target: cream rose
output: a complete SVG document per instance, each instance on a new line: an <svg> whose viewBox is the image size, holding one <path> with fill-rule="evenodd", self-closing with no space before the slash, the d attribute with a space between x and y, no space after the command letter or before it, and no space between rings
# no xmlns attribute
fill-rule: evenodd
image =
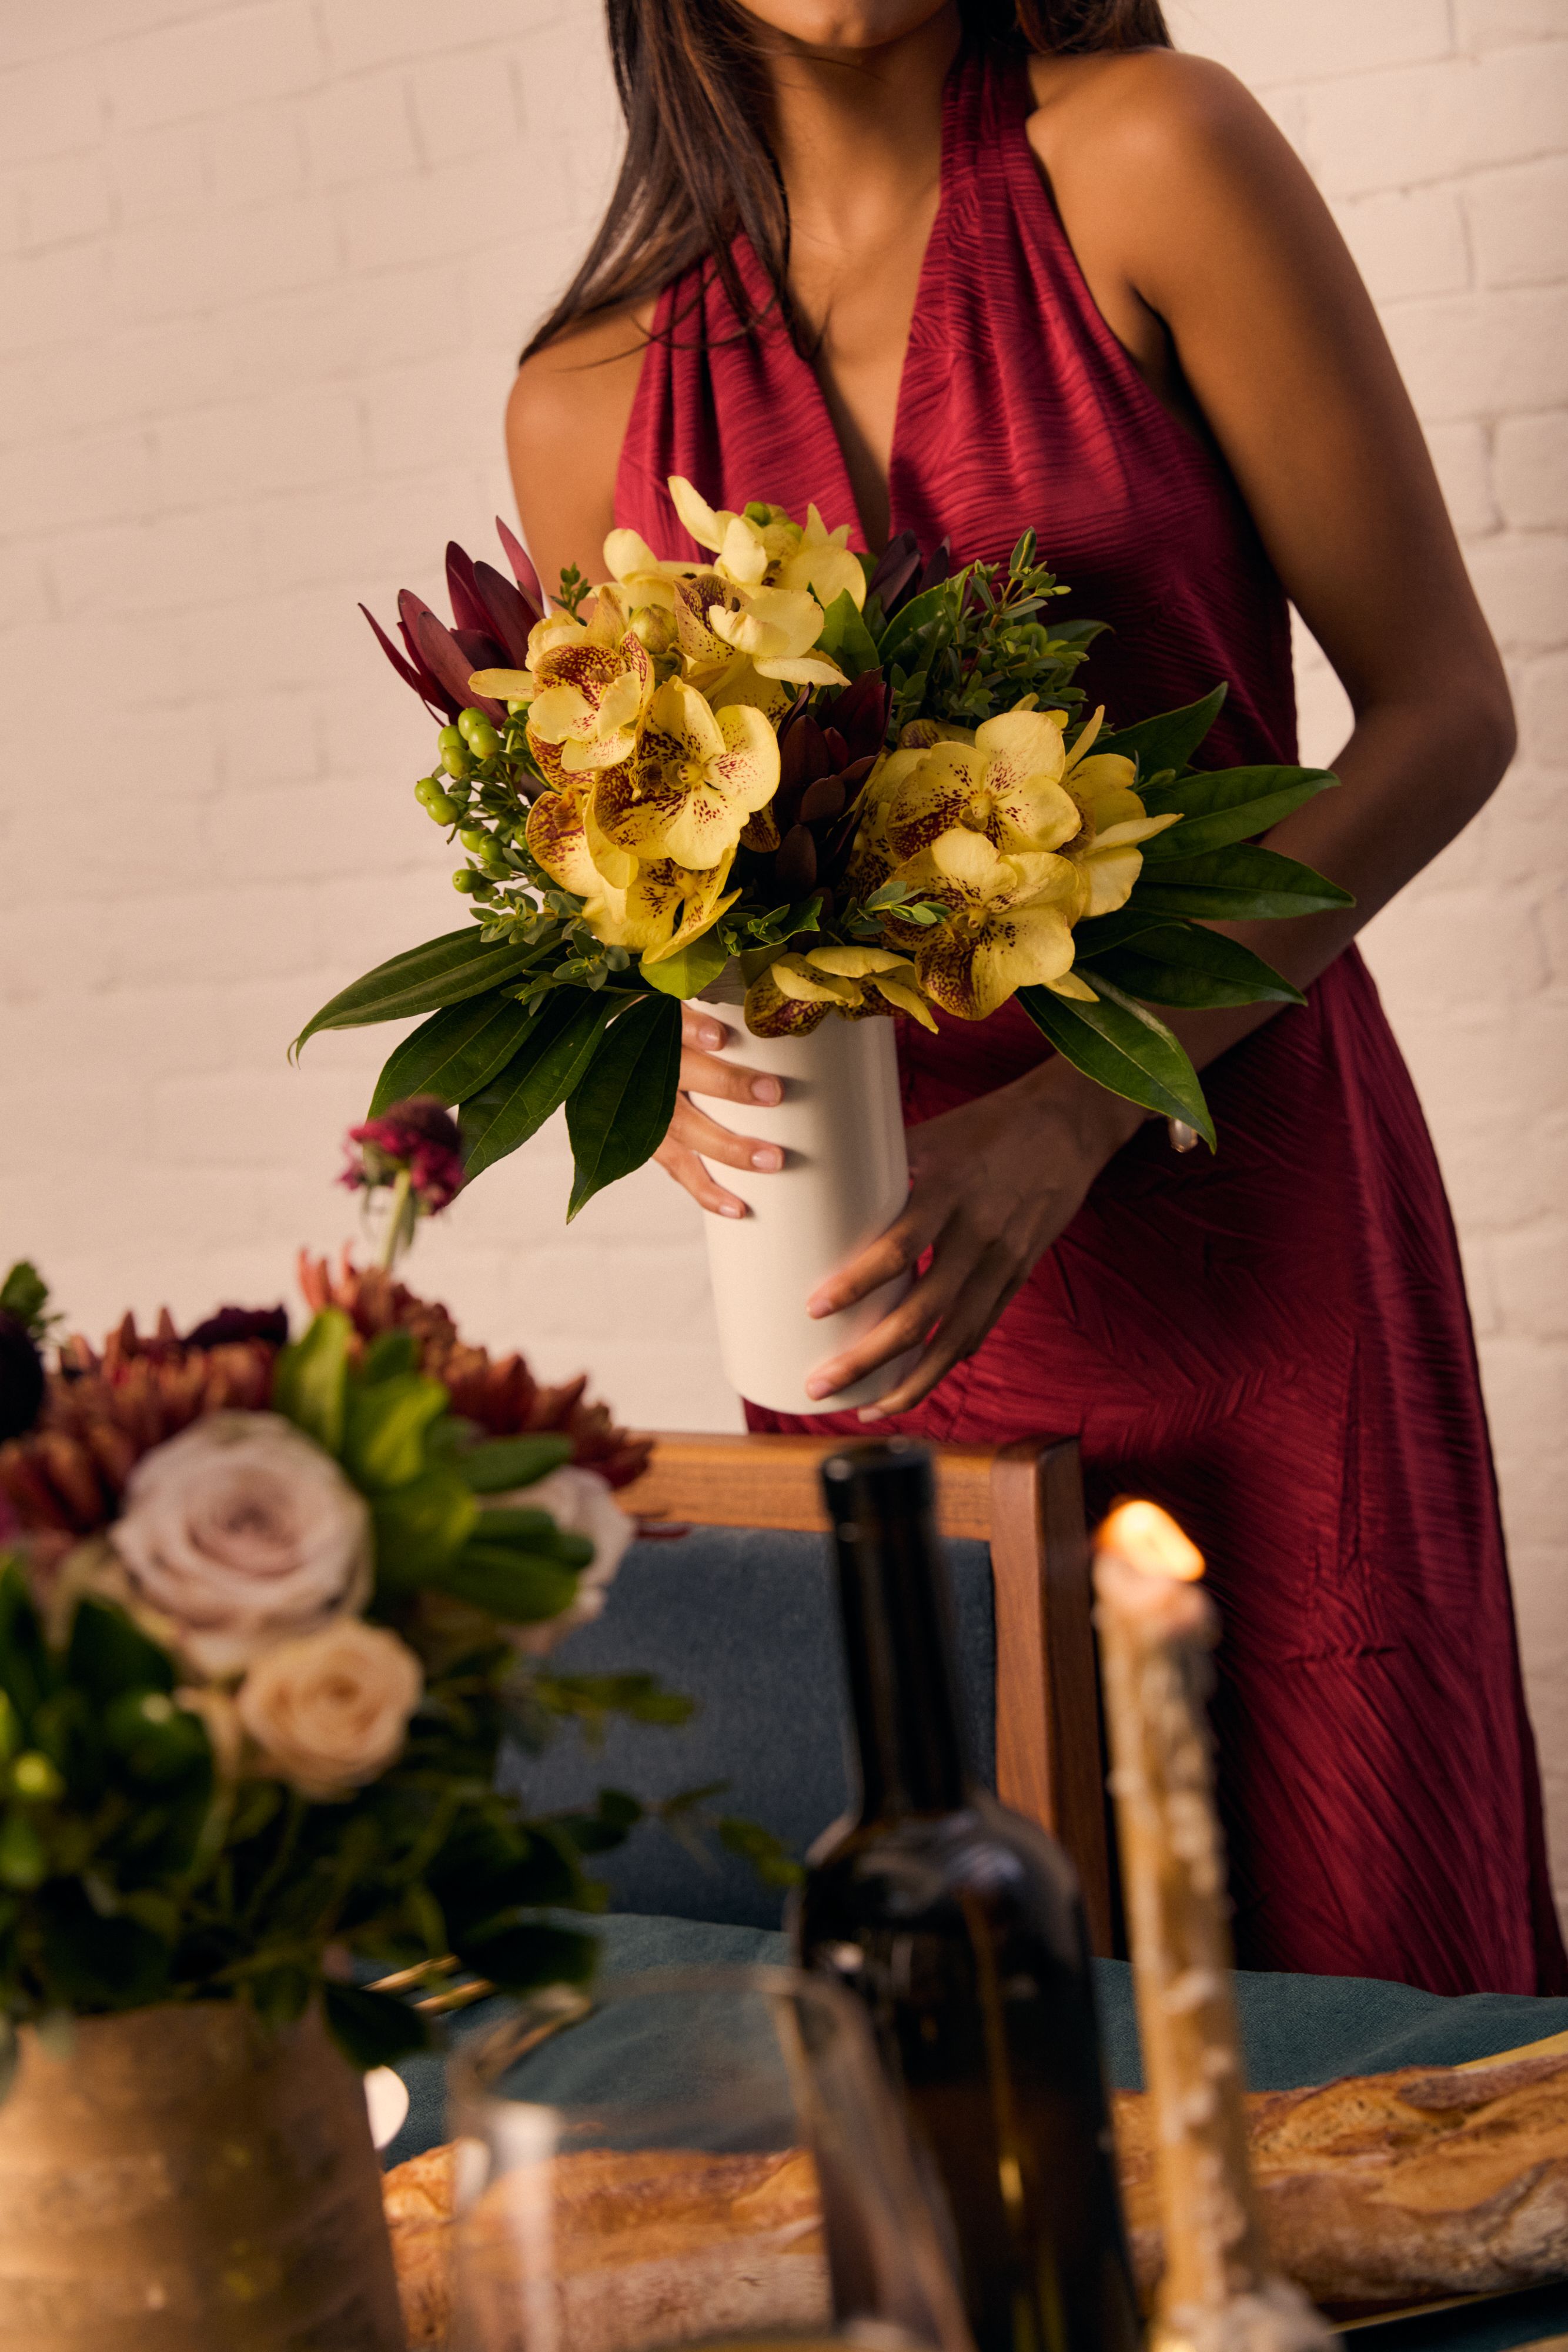
<svg viewBox="0 0 1568 2352"><path fill-rule="evenodd" d="M566 1633L602 1613L608 1588L634 1534L633 1524L616 1504L607 1482L597 1473L568 1465L549 1474L530 1486L495 1499L509 1506L547 1510L562 1530L589 1538L594 1545L593 1558L580 1572L576 1595L568 1608L551 1620L507 1630L516 1646L530 1655L545 1655Z"/></svg>
<svg viewBox="0 0 1568 2352"><path fill-rule="evenodd" d="M288 1781L300 1794L321 1802L344 1798L382 1772L402 1751L410 1717L423 1695L423 1674L419 1661L395 1633L344 1617L310 1634L279 1643L257 1658L240 1686L235 1702L241 1725L261 1752L262 1768Z"/></svg>
<svg viewBox="0 0 1568 2352"><path fill-rule="evenodd" d="M367 1601L373 1569L368 1506L333 1460L286 1420L271 1413L224 1412L206 1416L141 1458L128 1482L123 1512L108 1534L138 1599L174 1628L182 1655L204 1676L222 1676L244 1668L269 1643L310 1631Z"/></svg>

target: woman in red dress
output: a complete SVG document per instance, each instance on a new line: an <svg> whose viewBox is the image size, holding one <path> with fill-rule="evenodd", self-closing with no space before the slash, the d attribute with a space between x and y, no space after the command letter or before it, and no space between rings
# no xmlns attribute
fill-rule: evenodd
<svg viewBox="0 0 1568 2352"><path fill-rule="evenodd" d="M1352 936L1476 814L1513 746L1507 688L1373 310L1322 205L1284 141L1228 75L1169 50L1155 0L609 0L630 133L622 182L583 271L525 356L507 416L517 500L543 576L573 561L591 576L612 522L695 561L664 486L683 473L716 505L813 503L873 551L904 529L966 561L1003 557L1028 523L1080 612L1111 623L1084 677L1117 725L1230 686L1204 756L1217 765L1294 757L1289 597L1343 680L1356 716L1333 792L1294 814L1270 839L1354 891L1355 909L1233 929L1305 989L1309 1002L1174 1018L1206 1081L1221 1149L1176 1158L1164 1130L1055 1059L1020 1011L900 1034L914 1182L906 1213L813 1302L827 1312L924 1259L909 1302L820 1375L824 1396L920 1339L925 1350L873 1425L974 1443L1077 1432L1093 1508L1130 1488L1165 1502L1204 1549L1225 1622L1215 1715L1243 1964L1395 1979L1444 1992L1566 1990L1475 1355L1450 1216L1414 1090ZM710 1213L744 1213L705 1163L778 1164L682 1097L660 1160ZM688 1011L685 1086L741 1102L777 1095L714 1055L722 1032ZM792 1423L752 1410L753 1426L863 1429L867 1414Z"/></svg>

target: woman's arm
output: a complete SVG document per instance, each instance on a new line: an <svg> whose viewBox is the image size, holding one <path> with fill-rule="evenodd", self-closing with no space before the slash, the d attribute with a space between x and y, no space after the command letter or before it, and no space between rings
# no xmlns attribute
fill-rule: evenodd
<svg viewBox="0 0 1568 2352"><path fill-rule="evenodd" d="M1364 289L1309 176L1266 116L1230 75L1201 60L1152 53L1116 59L1041 61L1045 102L1030 128L1086 277L1107 318L1157 383L1163 356L1175 400L1188 391L1228 461L1287 590L1348 691L1356 724L1336 766L1343 785L1294 813L1268 839L1354 892L1355 906L1280 922L1221 925L1302 987L1476 814L1501 775L1514 745L1511 709L1501 665L1468 581L1417 425ZM1015 1085L911 1131L913 1189L905 1214L814 1296L816 1314L849 1305L934 1247L934 1264L900 1308L808 1384L827 1396L937 1328L914 1372L871 1415L907 1410L981 1339L1142 1116L1055 1058ZM1274 1006L1167 1015L1199 1068L1278 1013Z"/></svg>
<svg viewBox="0 0 1568 2352"><path fill-rule="evenodd" d="M633 400L650 312L598 320L534 355L520 368L508 400L506 423L508 460L525 539L547 590L558 583L563 569L573 564L591 581L603 577L602 547L613 522L615 472ZM680 1091L669 1132L655 1156L661 1165L708 1212L737 1218L746 1214L745 1203L716 1181L704 1160L774 1173L784 1164L779 1147L733 1133L694 1107L689 1092L741 1103L777 1104L781 1092L778 1080L716 1058L728 1032L697 1007L684 1006Z"/></svg>

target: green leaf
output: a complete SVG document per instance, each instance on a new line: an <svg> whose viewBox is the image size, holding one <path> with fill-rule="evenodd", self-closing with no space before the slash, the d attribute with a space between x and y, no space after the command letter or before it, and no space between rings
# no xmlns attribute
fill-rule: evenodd
<svg viewBox="0 0 1568 2352"><path fill-rule="evenodd" d="M466 1173L470 1180L527 1141L565 1101L587 1068L615 1009L615 999L577 989L562 989L548 994L532 1018L525 1041L503 1070L480 1094L463 1103L459 1117Z"/></svg>
<svg viewBox="0 0 1568 2352"><path fill-rule="evenodd" d="M589 1566L596 1549L591 1538L559 1527L549 1510L488 1505L483 1507L476 1533L478 1541L513 1546L525 1552L543 1556L578 1571Z"/></svg>
<svg viewBox="0 0 1568 2352"><path fill-rule="evenodd" d="M339 1308L325 1308L318 1313L301 1339L282 1349L275 1365L272 1406L336 1458L343 1444L348 1363L353 1328L348 1315Z"/></svg>
<svg viewBox="0 0 1568 2352"><path fill-rule="evenodd" d="M1303 865L1268 849L1251 845L1234 845L1187 859L1169 859L1144 871L1134 889L1134 902L1139 912L1198 919L1284 919L1355 903L1352 895Z"/></svg>
<svg viewBox="0 0 1568 2352"><path fill-rule="evenodd" d="M413 1335L403 1327L379 1332L366 1346L359 1370L361 1383L371 1385L418 1370L418 1358Z"/></svg>
<svg viewBox="0 0 1568 2352"><path fill-rule="evenodd" d="M1080 957L1074 968L1092 982L1104 976L1130 995L1145 1002L1186 1007L1207 1007L1259 1002L1304 1003L1302 993L1244 945L1224 934L1184 924L1165 924L1138 934L1133 946L1103 950L1089 960Z"/></svg>
<svg viewBox="0 0 1568 2352"><path fill-rule="evenodd" d="M716 981L730 961L730 951L715 927L677 953L651 964L644 961L640 966L641 977L648 986L672 997L686 999L700 993Z"/></svg>
<svg viewBox="0 0 1568 2352"><path fill-rule="evenodd" d="M122 1916L99 1916L76 1881L56 1881L47 1899L41 1940L42 1973L50 2002L73 2009L120 2011L152 2004L167 1988L171 1954L168 1945L144 1925Z"/></svg>
<svg viewBox="0 0 1568 2352"><path fill-rule="evenodd" d="M523 1992L559 1983L580 1984L591 1978L599 1951L595 1937L554 1927L532 1923L510 1925L475 1933L456 1943L457 1955L465 1965L506 1991Z"/></svg>
<svg viewBox="0 0 1568 2352"><path fill-rule="evenodd" d="M392 1103L414 1095L430 1095L451 1106L479 1093L505 1066L519 1046L529 1024L529 1009L509 995L488 992L440 1009L402 1043L382 1068L367 1115L372 1118Z"/></svg>
<svg viewBox="0 0 1568 2352"><path fill-rule="evenodd" d="M430 2046L430 2029L415 2009L394 1996L329 1980L323 1990L324 2017L329 2032L350 2063L362 2072L394 2063L397 2060Z"/></svg>
<svg viewBox="0 0 1568 2352"><path fill-rule="evenodd" d="M430 1469L406 1486L372 1498L371 1510L375 1537L378 1585L384 1590L402 1593L427 1582L438 1582L471 1535L479 1515L476 1498L462 1476L451 1469Z"/></svg>
<svg viewBox="0 0 1568 2352"><path fill-rule="evenodd" d="M521 947L508 940L483 941L476 925L448 933L386 961L334 997L310 1019L290 1050L296 1056L311 1036L322 1031L421 1016L484 993L518 977L545 953L545 943Z"/></svg>
<svg viewBox="0 0 1568 2352"><path fill-rule="evenodd" d="M444 1590L508 1623L541 1622L560 1614L577 1596L578 1572L544 1554L524 1551L507 1544L484 1541L482 1519L478 1530L433 1580Z"/></svg>
<svg viewBox="0 0 1568 2352"><path fill-rule="evenodd" d="M667 1130L675 1102L681 1051L681 1019L678 1004L673 999L651 996L635 1000L610 1028L568 1103L568 1126L574 1156L574 1180L568 1213L569 1223L597 1191L633 1171L652 1157Z"/></svg>
<svg viewBox="0 0 1568 2352"><path fill-rule="evenodd" d="M1084 975L1103 997L1094 1005L1061 998L1041 986L1019 990L1019 1003L1063 1057L1096 1082L1145 1108L1188 1123L1214 1149L1215 1132L1201 1087L1184 1049L1165 1024L1092 971Z"/></svg>
<svg viewBox="0 0 1568 2352"><path fill-rule="evenodd" d="M343 1465L358 1486L373 1493L395 1489L417 1478L425 1467L425 1441L428 1431L447 1407L447 1391L441 1382L414 1370L382 1378L371 1385L350 1382L347 1395L342 1454Z"/></svg>
<svg viewBox="0 0 1568 2352"><path fill-rule="evenodd" d="M908 666L925 629L942 616L952 604L954 592L952 582L943 582L910 599L889 624L876 647L877 662L886 670L895 660Z"/></svg>
<svg viewBox="0 0 1568 2352"><path fill-rule="evenodd" d="M1186 768L1193 753L1209 731L1226 698L1228 688L1222 682L1199 701L1153 717L1098 739L1092 747L1093 754L1114 753L1135 759L1141 777L1152 776L1167 768L1179 772Z"/></svg>
<svg viewBox="0 0 1568 2352"><path fill-rule="evenodd" d="M852 680L879 666L879 650L857 605L847 590L841 593L825 613L823 627L817 641L817 648L837 664Z"/></svg>
<svg viewBox="0 0 1568 2352"><path fill-rule="evenodd" d="M48 1286L29 1261L22 1259L12 1265L0 1286L0 1311L11 1316L37 1339L41 1339L50 1319L46 1313L48 1298Z"/></svg>
<svg viewBox="0 0 1568 2352"><path fill-rule="evenodd" d="M123 1692L106 1706L103 1724L105 1739L134 1778L159 1785L210 1764L211 1749L204 1725L197 1716L174 1704L162 1686L147 1690Z"/></svg>
<svg viewBox="0 0 1568 2352"><path fill-rule="evenodd" d="M788 1846L774 1833L759 1824L740 1817L720 1817L714 1825L719 1843L728 1852L747 1863L764 1885L786 1889L801 1882L804 1873L801 1864L792 1855Z"/></svg>
<svg viewBox="0 0 1568 2352"><path fill-rule="evenodd" d="M1181 810L1184 821L1142 845L1145 869L1253 838L1267 830L1320 792L1337 785L1338 779L1329 772L1282 766L1238 768L1187 777L1156 788L1143 796L1149 815Z"/></svg>
<svg viewBox="0 0 1568 2352"><path fill-rule="evenodd" d="M14 1558L0 1557L0 1683L22 1721L26 1726L53 1686L54 1679L41 1626L22 1570Z"/></svg>
<svg viewBox="0 0 1568 2352"><path fill-rule="evenodd" d="M173 1664L169 1655L145 1634L122 1609L89 1595L78 1601L71 1622L66 1665L68 1681L101 1708L126 1691L172 1692L176 1680Z"/></svg>
<svg viewBox="0 0 1568 2352"><path fill-rule="evenodd" d="M526 1486L572 1459L573 1448L571 1438L551 1433L494 1440L480 1444L457 1457L455 1467L475 1494L495 1494Z"/></svg>

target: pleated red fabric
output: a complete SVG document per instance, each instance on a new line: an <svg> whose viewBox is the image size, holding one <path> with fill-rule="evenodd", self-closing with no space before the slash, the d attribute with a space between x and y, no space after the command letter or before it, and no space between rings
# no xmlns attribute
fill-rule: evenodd
<svg viewBox="0 0 1568 2352"><path fill-rule="evenodd" d="M1421 1109L1364 965L1348 951L1311 992L1207 1073L1220 1151L1176 1157L1154 1123L1118 1155L983 1345L898 1430L986 1444L1060 1432L1080 1436L1092 1510L1131 1490L1164 1503L1203 1549L1225 1625L1214 1713L1242 1965L1396 1979L1440 1992L1568 1990L1568 1968L1547 1880L1536 1758L1524 1703L1490 1446L1454 1230ZM1027 140L1023 72L966 58L946 88L941 202L921 280L900 394L891 470L893 523L931 545L950 533L956 561L1004 558L1026 523L1072 594L1062 609L1111 622L1083 677L1117 724L1193 699L1223 677L1230 695L1203 756L1214 766L1295 754L1287 601L1221 458L1155 399L1092 303ZM664 484L683 473L716 506L763 499L862 533L848 475L817 378L781 333L743 337L710 271L695 270L664 297L618 472L617 516L664 552L694 556ZM900 1025L906 1118L915 1123L1016 1078L1047 1050L1013 1005L982 1024ZM852 1414L796 1420L747 1408L753 1427L863 1431Z"/></svg>

